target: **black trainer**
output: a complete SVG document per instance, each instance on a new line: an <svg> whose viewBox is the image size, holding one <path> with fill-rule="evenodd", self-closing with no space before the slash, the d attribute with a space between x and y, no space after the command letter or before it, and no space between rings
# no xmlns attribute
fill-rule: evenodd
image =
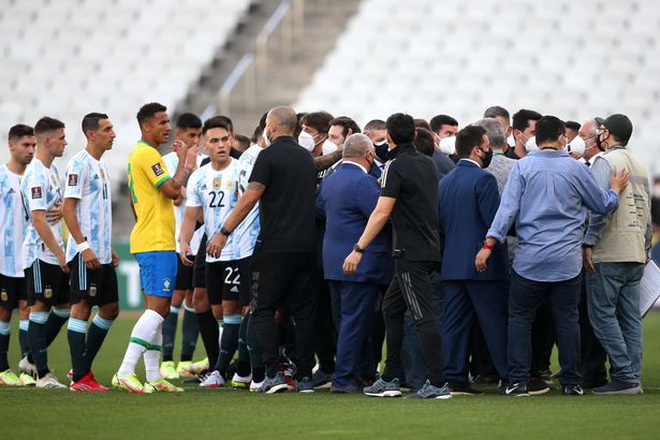
<svg viewBox="0 0 660 440"><path fill-rule="evenodd" d="M526 397L530 396L527 386L526 382L522 381L514 383L509 382L504 386L500 388L500 394L508 396L517 397Z"/></svg>
<svg viewBox="0 0 660 440"><path fill-rule="evenodd" d="M539 378L534 377L530 377L527 382L528 391L530 395L538 395L548 393L550 389L549 385L543 380Z"/></svg>
<svg viewBox="0 0 660 440"><path fill-rule="evenodd" d="M483 392L475 389L468 383L458 382L450 382L449 385L450 391L452 396L463 395L483 395Z"/></svg>
<svg viewBox="0 0 660 440"><path fill-rule="evenodd" d="M562 390L562 394L565 395L580 396L584 395L584 391L580 385L578 384L575 384L571 385L563 385Z"/></svg>

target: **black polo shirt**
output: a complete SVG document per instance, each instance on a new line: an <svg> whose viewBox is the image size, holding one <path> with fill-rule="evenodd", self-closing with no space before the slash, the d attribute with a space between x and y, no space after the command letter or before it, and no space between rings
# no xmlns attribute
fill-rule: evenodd
<svg viewBox="0 0 660 440"><path fill-rule="evenodd" d="M266 187L260 201L260 217L261 229L255 251L267 253L302 252L316 252L315 218L316 167L309 152L297 144L293 137L281 136L274 140L270 146L262 150L255 162L249 181L261 183Z"/></svg>
<svg viewBox="0 0 660 440"><path fill-rule="evenodd" d="M431 158L419 153L412 144L403 144L390 151L390 157L394 158L388 162L382 176L381 187L381 196L391 197L397 199L391 216L394 234L394 256L401 256L411 261L434 261L439 262L441 258L438 227L438 187L437 170L435 164Z"/></svg>

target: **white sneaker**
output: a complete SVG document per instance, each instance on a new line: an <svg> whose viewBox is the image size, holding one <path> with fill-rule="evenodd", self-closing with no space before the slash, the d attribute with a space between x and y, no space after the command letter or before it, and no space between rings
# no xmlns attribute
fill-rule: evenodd
<svg viewBox="0 0 660 440"><path fill-rule="evenodd" d="M203 388L219 388L225 385L225 381L219 371L215 370L211 372L199 386Z"/></svg>
<svg viewBox="0 0 660 440"><path fill-rule="evenodd" d="M36 387L46 389L68 389L68 387L59 382L57 378L51 373L47 373L44 377L37 379Z"/></svg>
<svg viewBox="0 0 660 440"><path fill-rule="evenodd" d="M231 386L235 388L240 388L245 389L249 388L250 384L252 380L252 374L251 374L246 377L239 376L238 373L234 373L234 374L231 381Z"/></svg>
<svg viewBox="0 0 660 440"><path fill-rule="evenodd" d="M24 356L19 362L18 366L19 372L22 372L27 374L31 376L36 379L37 377L37 369L35 364L29 362L27 356Z"/></svg>
<svg viewBox="0 0 660 440"><path fill-rule="evenodd" d="M263 384L264 381L258 382L252 381L250 384L249 391L252 392L259 392L259 390Z"/></svg>

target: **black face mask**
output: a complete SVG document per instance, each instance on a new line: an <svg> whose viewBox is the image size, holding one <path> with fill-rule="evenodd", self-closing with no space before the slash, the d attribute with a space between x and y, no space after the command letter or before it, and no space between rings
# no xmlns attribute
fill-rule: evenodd
<svg viewBox="0 0 660 440"><path fill-rule="evenodd" d="M603 141L601 141L600 134L597 134L596 139L596 144L597 148L601 151L605 151L605 150L607 143Z"/></svg>
<svg viewBox="0 0 660 440"><path fill-rule="evenodd" d="M482 167L483 169L487 168L490 164L492 160L494 154L492 149L490 148L489 148L484 158L482 158L483 165Z"/></svg>
<svg viewBox="0 0 660 440"><path fill-rule="evenodd" d="M389 144L385 143L379 146L375 146L375 152L377 156L380 160L381 162L385 162L387 160L388 146L388 145Z"/></svg>

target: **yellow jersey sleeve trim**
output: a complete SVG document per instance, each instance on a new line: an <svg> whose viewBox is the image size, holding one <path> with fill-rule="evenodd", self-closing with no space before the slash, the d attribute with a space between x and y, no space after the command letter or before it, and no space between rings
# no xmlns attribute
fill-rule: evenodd
<svg viewBox="0 0 660 440"><path fill-rule="evenodd" d="M157 188L159 188L163 183L171 178L169 175L166 175L161 178L161 179L156 182L155 182L154 186Z"/></svg>

